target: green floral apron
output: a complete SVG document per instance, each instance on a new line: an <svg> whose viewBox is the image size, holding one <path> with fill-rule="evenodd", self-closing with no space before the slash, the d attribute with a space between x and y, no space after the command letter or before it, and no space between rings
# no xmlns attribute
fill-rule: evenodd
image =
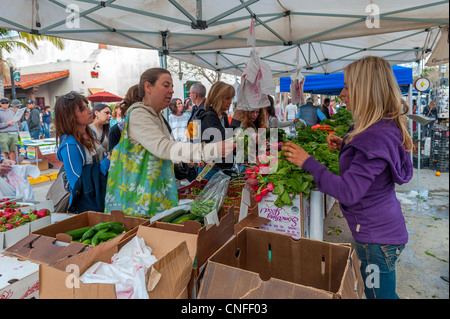
<svg viewBox="0 0 450 319"><path fill-rule="evenodd" d="M111 162L109 171L105 201L105 212L109 213L113 210L119 210L124 211L125 215L146 218L150 218L154 215L178 205L178 196L174 171L173 162L169 160L163 160L155 156L148 151L140 144L133 145L128 138L128 128L129 118L131 111L140 106L134 106L129 110L125 120L123 131L119 143L113 150L111 156Z"/></svg>

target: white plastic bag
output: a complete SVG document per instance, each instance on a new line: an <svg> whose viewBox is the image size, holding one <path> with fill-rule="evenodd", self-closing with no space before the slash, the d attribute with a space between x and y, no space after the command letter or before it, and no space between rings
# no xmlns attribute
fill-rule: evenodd
<svg viewBox="0 0 450 319"><path fill-rule="evenodd" d="M255 48L251 52L250 59L248 62L241 79L241 85L238 98L237 109L242 110L249 111L266 107L270 104L267 95L275 93L275 86L272 73L268 64L261 60Z"/></svg>
<svg viewBox="0 0 450 319"><path fill-rule="evenodd" d="M151 223L157 220L165 217L169 215L178 210L184 210L189 211L192 205L193 201L193 199L181 199L183 200L179 200L179 205L177 206L157 214L150 219L150 223Z"/></svg>
<svg viewBox="0 0 450 319"><path fill-rule="evenodd" d="M84 283L100 283L115 284L117 299L149 299L146 286L145 275L146 270L157 261L156 257L152 255L152 251L150 247L146 246L143 239L136 236L117 253L112 256L110 264L102 262L98 262L92 266L80 277L80 281Z"/></svg>
<svg viewBox="0 0 450 319"><path fill-rule="evenodd" d="M38 167L33 165L12 165L12 169L6 176L10 185L15 189L15 197L22 197L24 201L34 200L34 192L31 185L28 180L28 176L35 178L40 177L40 171Z"/></svg>
<svg viewBox="0 0 450 319"><path fill-rule="evenodd" d="M3 177L0 177L0 193L1 197L15 197L15 192L16 194L14 187L9 184Z"/></svg>

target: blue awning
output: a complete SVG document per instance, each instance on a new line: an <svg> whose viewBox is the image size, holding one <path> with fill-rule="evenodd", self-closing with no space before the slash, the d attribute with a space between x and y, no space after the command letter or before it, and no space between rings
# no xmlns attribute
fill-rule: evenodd
<svg viewBox="0 0 450 319"><path fill-rule="evenodd" d="M329 95L339 95L344 86L344 72L339 73L333 73L325 75L323 74L305 76L304 92L307 93ZM402 92L408 91L409 87L413 82L412 68L410 68L394 65L392 68L398 83L401 88ZM280 77L280 92L290 92L291 78L289 77Z"/></svg>

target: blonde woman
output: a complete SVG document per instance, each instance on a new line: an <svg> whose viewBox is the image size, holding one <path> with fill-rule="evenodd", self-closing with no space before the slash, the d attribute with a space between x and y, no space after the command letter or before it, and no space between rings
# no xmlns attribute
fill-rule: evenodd
<svg viewBox="0 0 450 319"><path fill-rule="evenodd" d="M229 122L227 113L229 109L236 91L232 85L219 81L214 84L211 88L206 99L204 109L199 109L194 117L194 121L200 121L201 125L201 141L205 143L218 142L222 141L233 136L233 130L228 130L239 127L241 125L241 121L237 119L242 115L242 111L236 110L233 118L231 122ZM222 158L221 164L218 161L208 174L203 178L210 179L218 170L231 169L233 165L233 159L231 155L227 158ZM200 173L203 168L199 168L199 173ZM226 134L227 132L231 134Z"/></svg>
<svg viewBox="0 0 450 319"><path fill-rule="evenodd" d="M408 235L400 203L396 198L395 184L407 183L413 177L413 168L409 153L412 148L412 142L409 134L405 115L409 108L402 99L401 93L391 67L387 61L378 57L368 56L352 63L344 69L345 86L341 93L341 97L353 115L354 123L343 139L333 135L328 135L328 148L340 150L339 164L340 176L334 175L301 148L290 142L285 148L287 160L310 172L313 176L320 191L336 198L351 230L356 243L356 249L362 263L361 270L365 284L365 294L368 299L397 299L396 289L395 268L396 261L408 240Z"/></svg>

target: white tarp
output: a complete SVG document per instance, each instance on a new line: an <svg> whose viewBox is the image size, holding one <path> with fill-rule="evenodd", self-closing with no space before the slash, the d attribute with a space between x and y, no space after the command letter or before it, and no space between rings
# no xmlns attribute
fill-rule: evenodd
<svg viewBox="0 0 450 319"><path fill-rule="evenodd" d="M341 70L348 61L369 54L385 56L396 64L420 59L433 45L441 27L449 23L449 1L425 0L347 0L343 1L329 0L304 1L292 0L104 0L0 0L0 27L38 34L112 45L154 49L177 58L215 70L241 75L250 54L247 40L251 19L255 18L256 45L260 58L271 65L272 73L295 72L295 48L300 44L302 74L329 73Z"/></svg>

